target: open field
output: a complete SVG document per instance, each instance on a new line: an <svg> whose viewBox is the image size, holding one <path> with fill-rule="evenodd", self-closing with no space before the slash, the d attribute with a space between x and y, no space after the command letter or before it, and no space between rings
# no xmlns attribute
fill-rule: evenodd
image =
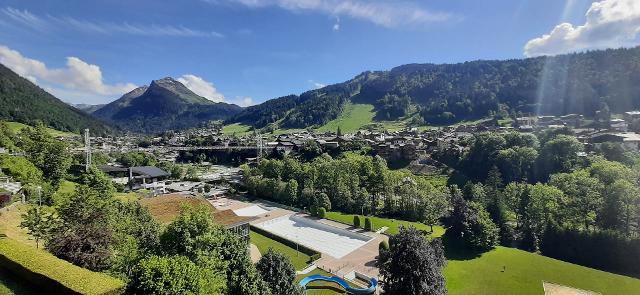
<svg viewBox="0 0 640 295"><path fill-rule="evenodd" d="M232 135L234 134L239 136L251 132L249 131L251 127L251 126L246 125L238 123L237 123L232 124L223 126L222 132L226 135Z"/></svg>
<svg viewBox="0 0 640 295"><path fill-rule="evenodd" d="M640 294L640 280L601 271L561 261L524 251L511 248L499 247L476 258L450 258L444 272L449 294L463 294L467 295L480 294L544 294L542 281L546 281L605 294ZM502 273L503 265L506 270Z"/></svg>
<svg viewBox="0 0 640 295"><path fill-rule="evenodd" d="M251 243L257 246L261 254L265 254L269 248L281 253L290 258L292 263L296 270L302 270L307 266L310 259L310 256L301 252L297 251L293 248L284 244L253 231L250 231L250 237Z"/></svg>
<svg viewBox="0 0 640 295"><path fill-rule="evenodd" d="M370 104L360 104L346 103L339 117L316 129L317 132L336 132L339 126L343 133L351 133L360 129L364 126L372 122L375 115L374 106Z"/></svg>
<svg viewBox="0 0 640 295"><path fill-rule="evenodd" d="M46 130L53 136L62 136L66 137L77 136L79 137L81 135L73 133L61 131L50 128L47 127ZM16 122L6 122L6 123L11 130L15 132L18 132L23 129L31 126L22 123Z"/></svg>
<svg viewBox="0 0 640 295"><path fill-rule="evenodd" d="M375 229L378 229L385 226L389 228L385 233L390 235L397 234L399 230L400 225L407 226L414 226L416 229L429 232L430 228L429 226L418 222L414 222L392 219L377 217L369 217L371 220ZM353 225L353 214L345 214L338 212L327 212L325 218L331 220L351 225ZM438 226L433 226L434 232L429 236L434 237L439 237L443 235L445 231L444 227ZM361 227L364 227L364 220L365 216L359 215L361 220Z"/></svg>

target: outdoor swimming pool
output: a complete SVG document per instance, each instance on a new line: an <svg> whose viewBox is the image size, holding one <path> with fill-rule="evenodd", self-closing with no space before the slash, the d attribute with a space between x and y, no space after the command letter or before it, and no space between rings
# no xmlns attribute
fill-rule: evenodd
<svg viewBox="0 0 640 295"><path fill-rule="evenodd" d="M341 258L364 245L373 238L368 236L331 226L303 217L292 215L286 215L254 225L262 229L320 252L331 256L337 259Z"/></svg>

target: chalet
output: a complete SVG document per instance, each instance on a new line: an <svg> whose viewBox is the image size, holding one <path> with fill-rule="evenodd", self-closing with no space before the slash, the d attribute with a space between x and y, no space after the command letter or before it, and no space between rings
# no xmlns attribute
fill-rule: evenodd
<svg viewBox="0 0 640 295"><path fill-rule="evenodd" d="M231 231L240 236L243 240L248 241L250 229L249 228L249 222L253 220L253 217L249 217L239 216L234 213L233 210L226 210L218 211L213 214L213 218L215 222L222 225L227 229Z"/></svg>
<svg viewBox="0 0 640 295"><path fill-rule="evenodd" d="M164 180L168 179L171 174L159 168L152 166L142 166L126 168L106 165L104 165L99 168L107 174L114 177L114 182L124 184L128 184L130 190L145 189L151 190L155 194L166 193Z"/></svg>
<svg viewBox="0 0 640 295"><path fill-rule="evenodd" d="M608 142L616 142L621 143L624 148L631 151L640 151L640 134L632 132L622 132L618 133L609 133L599 134L595 135L590 138L590 143L597 147L600 143Z"/></svg>
<svg viewBox="0 0 640 295"><path fill-rule="evenodd" d="M15 194L19 192L22 188L22 186L21 182L16 182L10 177L5 176L1 176L0 179L0 188L10 192L10 193Z"/></svg>
<svg viewBox="0 0 640 295"><path fill-rule="evenodd" d="M622 119L611 119L610 122L610 129L614 131L625 132L628 130L628 122Z"/></svg>

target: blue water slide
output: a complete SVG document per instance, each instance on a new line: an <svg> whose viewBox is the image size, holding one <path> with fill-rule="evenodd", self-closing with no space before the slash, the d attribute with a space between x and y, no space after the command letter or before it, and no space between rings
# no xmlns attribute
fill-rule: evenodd
<svg viewBox="0 0 640 295"><path fill-rule="evenodd" d="M346 281L339 277L335 276L329 277L315 274L304 278L299 282L299 286L306 292L306 286L310 283L316 281L322 281L335 283L339 285L346 290L349 294L358 295L368 295L373 294L376 290L378 283L377 279L371 278L369 287L365 289L351 287Z"/></svg>

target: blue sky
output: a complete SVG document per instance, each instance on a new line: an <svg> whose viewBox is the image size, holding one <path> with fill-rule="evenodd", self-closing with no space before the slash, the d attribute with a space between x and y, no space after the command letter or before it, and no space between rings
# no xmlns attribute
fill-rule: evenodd
<svg viewBox="0 0 640 295"><path fill-rule="evenodd" d="M324 85L344 81L366 70L384 70L407 63L450 63L481 59L502 59L567 52L587 49L636 45L640 23L640 6L633 0L606 0L599 2L588 0L504 0L500 1L444 0L400 1L394 0L265 0L93 1L1 0L0 5L0 62L66 101L77 103L105 103L117 98L132 88L166 76L178 78L198 93L213 100L247 105L289 94L295 94Z"/></svg>

